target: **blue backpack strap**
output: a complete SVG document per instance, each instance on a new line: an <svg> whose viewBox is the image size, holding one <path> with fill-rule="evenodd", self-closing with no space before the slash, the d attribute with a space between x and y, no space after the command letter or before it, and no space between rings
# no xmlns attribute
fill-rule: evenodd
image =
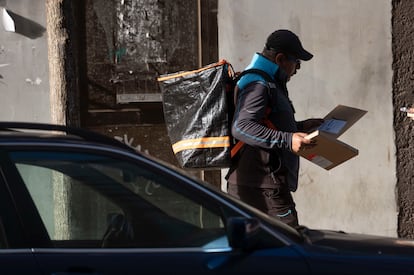
<svg viewBox="0 0 414 275"><path fill-rule="evenodd" d="M254 74L257 76L259 76L264 79L265 82L274 82L274 80L269 74L262 70L254 68L253 68L242 71L240 74L237 75L236 80L235 78L236 83L240 81L243 76L250 74ZM247 79L247 84L243 83L245 82L244 78L241 82L242 82L240 88L244 88L245 86L251 82L255 82L260 80L262 79L252 76L252 79Z"/></svg>
<svg viewBox="0 0 414 275"><path fill-rule="evenodd" d="M262 70L254 68L253 68L242 71L240 74L239 73L235 79L236 84L243 76L244 76L248 74L255 74L261 76L266 82L266 84L268 88L268 94L269 98L272 98L273 91L277 90L276 89L276 86L275 81L269 74ZM257 80L256 80L254 81L253 81L250 83L257 82ZM249 82L247 85L250 84Z"/></svg>
<svg viewBox="0 0 414 275"><path fill-rule="evenodd" d="M272 98L272 94L276 91L276 85L274 79L268 74L264 71L259 69L257 69L251 68L253 69L248 69L243 71L239 74L237 75L235 79L235 83L237 83L241 78L242 77L248 74L255 74L259 75L265 79L269 98ZM238 153L244 146L244 142L240 141L239 140L231 150L231 158L234 158ZM268 118L270 114L271 110L270 106L269 106L266 111L265 117L263 121L264 124L268 127L272 129L276 129L276 128L273 124ZM238 96L236 90L235 93L235 97L237 97ZM253 81L250 83L256 82L258 81Z"/></svg>

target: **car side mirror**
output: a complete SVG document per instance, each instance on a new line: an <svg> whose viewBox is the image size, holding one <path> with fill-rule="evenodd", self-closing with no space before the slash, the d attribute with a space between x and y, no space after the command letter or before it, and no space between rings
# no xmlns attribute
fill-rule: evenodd
<svg viewBox="0 0 414 275"><path fill-rule="evenodd" d="M260 222L256 219L252 218L238 217L232 217L227 220L227 232L229 244L232 248L237 249L246 250L244 251L252 250L256 245L256 238L254 238L258 233L260 229Z"/></svg>

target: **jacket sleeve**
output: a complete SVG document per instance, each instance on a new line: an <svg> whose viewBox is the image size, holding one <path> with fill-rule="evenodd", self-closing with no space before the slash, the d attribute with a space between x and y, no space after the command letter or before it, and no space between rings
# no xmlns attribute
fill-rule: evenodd
<svg viewBox="0 0 414 275"><path fill-rule="evenodd" d="M261 83L254 83L239 91L239 92L236 104L236 109L232 126L232 135L237 139L249 145L266 149L273 149L278 148L291 150L292 137L293 133L285 132L271 129L263 125L263 119L265 118L266 110L269 105L268 87Z"/></svg>

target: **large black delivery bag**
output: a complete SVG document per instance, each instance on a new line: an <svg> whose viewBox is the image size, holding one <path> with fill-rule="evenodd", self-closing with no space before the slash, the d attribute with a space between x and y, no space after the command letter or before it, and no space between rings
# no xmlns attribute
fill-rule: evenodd
<svg viewBox="0 0 414 275"><path fill-rule="evenodd" d="M167 130L172 146L173 151L181 167L186 168L194 168L209 169L229 167L231 159L230 154L231 147L230 126L233 112L234 112L232 91L233 71L230 64L222 60L218 62L193 71L186 71L163 75L158 78L159 85L162 93L164 114Z"/></svg>

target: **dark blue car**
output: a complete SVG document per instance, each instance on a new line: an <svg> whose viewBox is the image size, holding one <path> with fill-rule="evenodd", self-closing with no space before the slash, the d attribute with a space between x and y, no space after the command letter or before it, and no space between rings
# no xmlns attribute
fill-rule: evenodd
<svg viewBox="0 0 414 275"><path fill-rule="evenodd" d="M154 159L110 138L80 129L42 124L3 122L0 127L0 274L141 274L167 272L171 274L238 273L242 272L284 274L414 274L414 241L376 236L349 234L342 232L311 230L306 228L294 229L278 221L173 167Z"/></svg>

